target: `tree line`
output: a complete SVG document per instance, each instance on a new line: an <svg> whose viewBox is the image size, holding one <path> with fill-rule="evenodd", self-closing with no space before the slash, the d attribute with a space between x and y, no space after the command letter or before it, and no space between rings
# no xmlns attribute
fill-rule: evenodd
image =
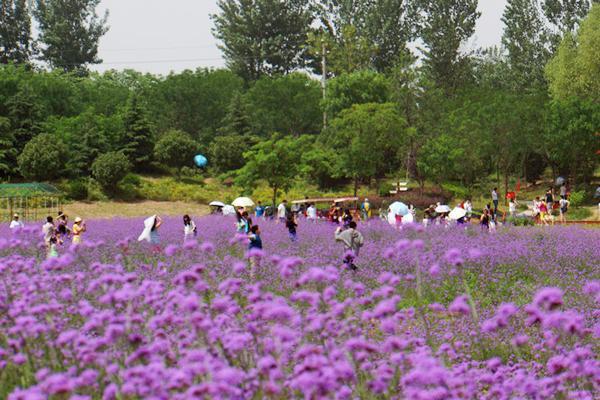
<svg viewBox="0 0 600 400"><path fill-rule="evenodd" d="M96 74L86 68L97 61L97 41L106 31L106 18L95 15L98 0L38 0L32 9L26 1L0 1L0 114L0 172L5 179L44 179L93 177L110 190L126 170L145 172L168 166L175 174L187 173L194 153L208 154L213 172L237 176L238 182L248 187L265 179L277 194L302 176L325 187L350 179L357 185L403 171L420 183L454 181L470 188L494 174L508 186L510 176L535 181L547 168L579 185L591 183L598 161L598 134L600 122L600 5L584 0L509 0L503 15L504 31L501 46L466 51L479 16L477 0L354 0L219 0L219 13L213 16L215 37L219 39L228 69L186 71L162 77L128 71ZM31 15L38 21L41 35L34 41L31 34ZM327 83L324 91L317 77L325 75ZM35 61L41 58L49 68L40 68ZM65 17L75 23L64 24Z"/></svg>

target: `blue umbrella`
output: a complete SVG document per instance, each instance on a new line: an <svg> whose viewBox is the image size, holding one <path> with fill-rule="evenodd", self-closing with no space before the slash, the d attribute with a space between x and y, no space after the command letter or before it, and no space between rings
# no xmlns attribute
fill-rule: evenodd
<svg viewBox="0 0 600 400"><path fill-rule="evenodd" d="M389 207L390 211L395 214L397 215L404 216L410 213L409 209L407 205L401 202L393 202Z"/></svg>
<svg viewBox="0 0 600 400"><path fill-rule="evenodd" d="M198 155L194 157L194 162L197 167L202 168L206 167L208 163L208 161L206 157L202 155Z"/></svg>

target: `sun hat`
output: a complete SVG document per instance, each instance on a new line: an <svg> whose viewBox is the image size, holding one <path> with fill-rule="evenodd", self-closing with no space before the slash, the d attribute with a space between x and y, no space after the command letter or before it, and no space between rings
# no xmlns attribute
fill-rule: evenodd
<svg viewBox="0 0 600 400"><path fill-rule="evenodd" d="M74 221L75 223L79 223L83 221L82 220L80 217L76 217Z"/></svg>
<svg viewBox="0 0 600 400"><path fill-rule="evenodd" d="M19 214L17 213L16 212L13 216L13 217L18 218L19 218Z"/></svg>

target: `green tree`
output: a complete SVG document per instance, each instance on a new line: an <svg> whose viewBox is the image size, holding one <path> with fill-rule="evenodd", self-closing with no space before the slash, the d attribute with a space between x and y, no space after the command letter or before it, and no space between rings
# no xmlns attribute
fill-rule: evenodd
<svg viewBox="0 0 600 400"><path fill-rule="evenodd" d="M14 174L17 168L16 162L18 154L15 145L15 140L10 127L10 123L9 119L0 116L0 176L4 178Z"/></svg>
<svg viewBox="0 0 600 400"><path fill-rule="evenodd" d="M244 137L251 136L253 129L251 121L248 101L242 93L238 92L233 97L228 107L227 113L221 124L222 126L218 129L218 134L222 136L233 135Z"/></svg>
<svg viewBox="0 0 600 400"><path fill-rule="evenodd" d="M424 55L424 67L428 76L438 88L443 88L447 94L452 94L466 81L469 68L469 59L462 54L460 50L462 45L473 35L477 21L481 14L477 10L478 0L418 0L421 9L422 25L420 31L420 36L425 46Z"/></svg>
<svg viewBox="0 0 600 400"><path fill-rule="evenodd" d="M54 179L60 177L63 171L65 157L68 151L63 144L54 137L48 134L40 134L27 143L20 155L18 157L18 164L20 173L27 179L45 181Z"/></svg>
<svg viewBox="0 0 600 400"><path fill-rule="evenodd" d="M564 100L555 100L549 106L546 115L546 129L544 133L543 147L547 158L554 169L556 175L568 176L573 183L590 182L598 163L598 127L600 127L600 103L584 99L573 98Z"/></svg>
<svg viewBox="0 0 600 400"><path fill-rule="evenodd" d="M334 176L336 172L337 159L339 155L334 149L323 146L319 140L316 140L313 144L302 151L302 163L301 172L309 181L317 183L319 187L324 188L331 187L335 182Z"/></svg>
<svg viewBox="0 0 600 400"><path fill-rule="evenodd" d="M561 35L565 33L574 33L582 19L588 14L591 4L591 0L540 0L542 4L542 9L546 18L556 29L554 42L558 44L560 41Z"/></svg>
<svg viewBox="0 0 600 400"><path fill-rule="evenodd" d="M96 181L100 184L102 188L110 193L114 193L116 190L120 181L131 171L131 164L126 156L121 152L109 152L98 157L92 165L92 175Z"/></svg>
<svg viewBox="0 0 600 400"><path fill-rule="evenodd" d="M264 136L268 136L275 132L297 136L304 134L315 134L320 132L322 123L322 114L319 103L322 96L319 83L302 73L294 73L285 76L274 78L265 77L256 82L248 92L247 96L253 125L258 133Z"/></svg>
<svg viewBox="0 0 600 400"><path fill-rule="evenodd" d="M374 68L380 72L387 71L396 64L399 56L408 52L406 44L415 38L417 29L417 10L416 3L408 0L356 0L352 1L338 0L319 0L315 2L317 6L317 14L321 22L322 27L319 35L312 42L312 47L311 51L319 62L321 57L321 40L325 41L328 52L327 56L329 68L334 74L351 73L364 68Z"/></svg>
<svg viewBox="0 0 600 400"><path fill-rule="evenodd" d="M465 161L465 152L469 151L464 145L462 140L458 141L451 135L444 133L437 137L429 139L421 148L418 155L417 165L421 173L428 179L439 185L449 180L461 177L461 166Z"/></svg>
<svg viewBox="0 0 600 400"><path fill-rule="evenodd" d="M178 177L180 176L180 172L182 167L191 165L193 161L194 156L198 154L200 146L190 135L184 132L175 130L171 130L163 135L157 142L154 148L154 158L158 161L167 166L175 169Z"/></svg>
<svg viewBox="0 0 600 400"><path fill-rule="evenodd" d="M237 170L244 166L245 162L244 157L244 153L258 142L255 137L238 135L232 134L234 135L218 136L211 144L209 150L211 165L214 166L217 171L223 173Z"/></svg>
<svg viewBox="0 0 600 400"><path fill-rule="evenodd" d="M28 63L33 52L33 41L31 33L31 19L27 4L27 0L2 0L0 3L0 64L5 64L12 62L19 64Z"/></svg>
<svg viewBox="0 0 600 400"><path fill-rule="evenodd" d="M576 37L567 33L554 57L547 66L546 73L553 98L567 100L574 96L600 103L600 57L600 28L600 4L595 3L587 17L583 20Z"/></svg>
<svg viewBox="0 0 600 400"><path fill-rule="evenodd" d="M537 5L537 0L508 0L502 19L505 26L502 42L508 53L508 60L511 73L511 86L520 91L532 87L545 88L544 68L550 58L549 39L549 32L542 18Z"/></svg>
<svg viewBox="0 0 600 400"><path fill-rule="evenodd" d="M41 131L41 125L44 119L43 112L40 105L41 100L34 92L30 84L24 82L19 85L19 89L17 93L7 101L8 112L17 151L20 153L27 143Z"/></svg>
<svg viewBox="0 0 600 400"><path fill-rule="evenodd" d="M341 75L331 80L328 85L326 96L323 102L324 108L328 114L328 118L333 118L343 110L351 107L356 104L375 103L387 103L390 99L390 82L388 78L382 74L377 73L373 71L360 71L354 73Z"/></svg>
<svg viewBox="0 0 600 400"><path fill-rule="evenodd" d="M354 181L354 191L356 195L359 182L363 180L380 177L396 169L400 164L400 154L405 154L404 146L408 132L406 123L399 113L395 104L391 103L380 104L368 103L353 106L341 112L324 133L326 142L329 148L334 149L339 153L336 167L337 175Z"/></svg>
<svg viewBox="0 0 600 400"><path fill-rule="evenodd" d="M307 39L307 34L313 20L308 0L290 0L286 1L272 0L219 0L217 4L220 10L218 14L212 16L215 26L212 33L221 43L220 47L223 52L228 66L245 79L250 81L255 80L264 75L270 75L290 72L304 65L305 43Z"/></svg>
<svg viewBox="0 0 600 400"><path fill-rule="evenodd" d="M148 87L137 91L142 97L148 112L148 116L158 132L174 129L185 131L197 140L201 140L203 133L208 132L212 137L220 127L234 96L243 90L243 80L230 71L222 69L217 70L203 69L192 71L187 70L177 74L173 73L163 79L148 83Z"/></svg>
<svg viewBox="0 0 600 400"><path fill-rule="evenodd" d="M273 192L273 204L276 204L278 192L282 190L287 191L292 187L294 180L300 172L302 158L301 153L298 149L303 147L310 140L306 137L295 138L274 134L269 140L265 140L257 144L244 154L246 164L238 171L236 182L242 186L249 189L254 187L262 180L266 182Z"/></svg>
<svg viewBox="0 0 600 400"><path fill-rule="evenodd" d="M155 144L152 127L147 117L146 111L140 103L138 95L133 94L128 101L124 116L125 136L125 142L122 148L123 152L129 159L133 167L137 172L148 168L148 163L152 160L152 156Z"/></svg>
<svg viewBox="0 0 600 400"><path fill-rule="evenodd" d="M88 64L97 64L102 61L98 58L98 46L99 40L108 30L106 23L108 12L100 19L96 13L96 9L101 0L36 0L36 5L34 13L38 23L40 32L38 41L42 44L41 51L42 59L47 62L54 68L70 71L84 70Z"/></svg>

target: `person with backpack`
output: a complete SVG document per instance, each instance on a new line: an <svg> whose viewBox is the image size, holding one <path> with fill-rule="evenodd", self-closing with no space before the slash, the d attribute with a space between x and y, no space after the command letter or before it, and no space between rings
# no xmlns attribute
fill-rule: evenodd
<svg viewBox="0 0 600 400"><path fill-rule="evenodd" d="M360 250L364 244L364 236L358 231L356 222L352 221L348 225L348 229L343 230L340 226L337 228L334 235L335 240L343 244L345 252L343 260L344 265L351 270L355 271L358 269L354 262L359 255Z"/></svg>

